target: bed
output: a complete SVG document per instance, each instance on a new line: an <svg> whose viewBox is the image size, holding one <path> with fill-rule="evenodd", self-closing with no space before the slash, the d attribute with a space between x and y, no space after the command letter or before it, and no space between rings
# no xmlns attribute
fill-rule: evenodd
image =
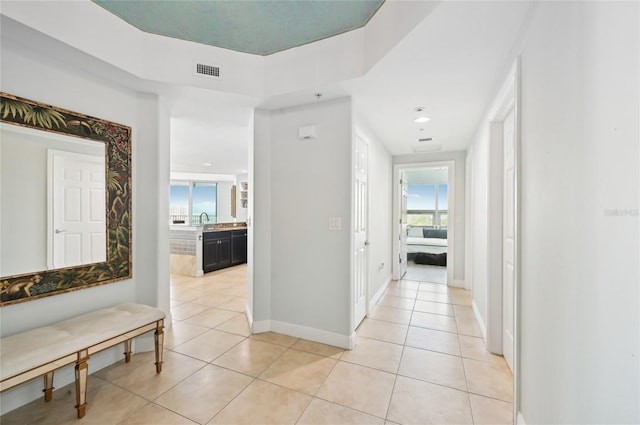
<svg viewBox="0 0 640 425"><path fill-rule="evenodd" d="M413 260L417 263L423 264L446 265L447 245L447 229L438 229L422 227L411 227L408 229L407 242L407 256L409 260Z"/></svg>

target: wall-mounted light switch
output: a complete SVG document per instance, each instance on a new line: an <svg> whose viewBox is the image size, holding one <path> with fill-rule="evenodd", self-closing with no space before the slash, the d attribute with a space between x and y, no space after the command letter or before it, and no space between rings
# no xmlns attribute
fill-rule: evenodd
<svg viewBox="0 0 640 425"><path fill-rule="evenodd" d="M342 221L341 217L329 217L328 224L328 229L332 231L341 231L342 227Z"/></svg>

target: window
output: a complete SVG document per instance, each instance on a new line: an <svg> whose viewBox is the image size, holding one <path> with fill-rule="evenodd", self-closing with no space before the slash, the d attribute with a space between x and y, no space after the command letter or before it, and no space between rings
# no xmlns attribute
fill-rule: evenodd
<svg viewBox="0 0 640 425"><path fill-rule="evenodd" d="M170 187L170 212L171 222L179 222L190 223L189 216L190 216L189 207L189 188L188 184L180 184L172 183Z"/></svg>
<svg viewBox="0 0 640 425"><path fill-rule="evenodd" d="M217 187L216 183L212 183L194 182L192 190L192 223L204 224L210 222L216 222L217 200Z"/></svg>
<svg viewBox="0 0 640 425"><path fill-rule="evenodd" d="M172 223L200 224L215 223L217 214L217 184L213 182L172 182L170 188L170 217Z"/></svg>
<svg viewBox="0 0 640 425"><path fill-rule="evenodd" d="M429 185L408 185L407 202L407 223L411 226L440 227L445 229L448 225L448 184L431 184Z"/></svg>

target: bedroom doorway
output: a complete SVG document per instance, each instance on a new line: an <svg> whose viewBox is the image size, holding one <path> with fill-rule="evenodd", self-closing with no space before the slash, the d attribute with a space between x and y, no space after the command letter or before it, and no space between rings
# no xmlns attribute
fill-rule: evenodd
<svg viewBox="0 0 640 425"><path fill-rule="evenodd" d="M453 217L453 161L437 163L395 165L398 184L394 211L397 215L395 234L397 262L394 269L394 278L443 284L452 283L453 268L452 241L453 222L448 218Z"/></svg>

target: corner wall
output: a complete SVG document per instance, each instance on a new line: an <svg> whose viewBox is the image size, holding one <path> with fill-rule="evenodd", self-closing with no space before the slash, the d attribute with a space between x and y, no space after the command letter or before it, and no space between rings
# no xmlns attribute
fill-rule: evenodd
<svg viewBox="0 0 640 425"><path fill-rule="evenodd" d="M164 274L162 264L168 264L168 226L159 220L168 215L168 201L164 202L165 181L161 178L164 172L168 183L168 134L163 136L160 122L161 110L157 96L141 94L110 81L103 80L83 70L83 64L67 60L65 47L55 51L43 50L37 42L42 34L32 39L23 35L17 40L3 29L0 39L2 52L0 90L12 94L127 125L132 127L133 233L133 278L127 280L8 306L0 308L0 335L5 336L65 319L79 314L125 302L140 302L161 307L169 314L168 268ZM0 397L3 414L41 396L41 380L36 380L3 393ZM92 372L121 359L121 346L91 357L89 368ZM73 367L56 372L56 388L73 381ZM165 237L161 232L163 225L167 232ZM143 338L142 345L149 341Z"/></svg>
<svg viewBox="0 0 640 425"><path fill-rule="evenodd" d="M254 241L254 269L253 308L254 329L277 330L281 332L309 332L342 341L350 336L350 254L352 117L350 99L339 99L273 111L256 111L255 122L253 193L255 218L253 227ZM318 138L310 140L299 140L298 128L315 124ZM328 217L342 217L342 231L328 231Z"/></svg>

